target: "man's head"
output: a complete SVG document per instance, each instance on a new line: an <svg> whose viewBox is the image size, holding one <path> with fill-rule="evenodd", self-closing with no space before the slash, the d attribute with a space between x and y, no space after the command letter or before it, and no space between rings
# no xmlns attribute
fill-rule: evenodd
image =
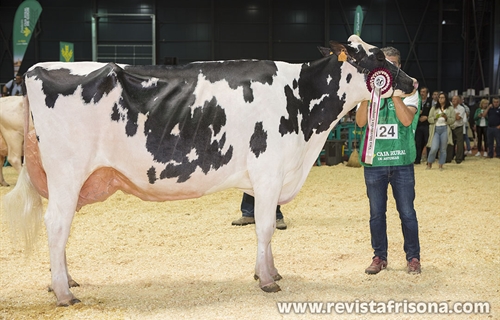
<svg viewBox="0 0 500 320"><path fill-rule="evenodd" d="M420 90L420 94L422 101L423 101L427 100L429 91L427 87L421 87Z"/></svg>
<svg viewBox="0 0 500 320"><path fill-rule="evenodd" d="M496 97L491 99L493 100L492 101L493 107L498 108L500 105L500 98Z"/></svg>
<svg viewBox="0 0 500 320"><path fill-rule="evenodd" d="M386 48L381 48L381 50L385 55L386 59L390 61L392 63L399 68L401 67L401 61L400 54L399 50L393 47L384 47Z"/></svg>
<svg viewBox="0 0 500 320"><path fill-rule="evenodd" d="M455 107L460 104L460 99L458 95L456 95L452 97L452 105Z"/></svg>
<svg viewBox="0 0 500 320"><path fill-rule="evenodd" d="M438 101L439 93L439 91L434 91L432 94L432 99L436 101Z"/></svg>
<svg viewBox="0 0 500 320"><path fill-rule="evenodd" d="M22 76L19 74L17 74L15 78L15 82L18 84L20 84L22 81Z"/></svg>
<svg viewBox="0 0 500 320"><path fill-rule="evenodd" d="M463 105L464 103L464 99L462 95L458 95L459 99L459 103Z"/></svg>

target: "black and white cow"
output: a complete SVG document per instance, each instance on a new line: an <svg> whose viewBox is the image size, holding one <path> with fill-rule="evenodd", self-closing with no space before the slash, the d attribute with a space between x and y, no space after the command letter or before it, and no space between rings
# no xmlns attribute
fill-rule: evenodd
<svg viewBox="0 0 500 320"><path fill-rule="evenodd" d="M258 244L255 276L264 291L273 292L281 290L275 281L282 279L274 265L270 242L275 228L275 207L293 199L302 186L330 131L339 120L359 102L372 97L365 83L368 71L378 68L387 68L394 79L394 88L383 96L404 96L415 92L418 83L386 60L380 49L364 43L358 36L351 36L347 47L332 42L327 56L311 63L293 64L282 62L249 60L193 63L181 66L125 66L93 62L65 63L54 62L36 64L25 74L26 100L34 125L34 132L26 133L26 163L15 189L5 197L5 212L13 220L24 216L17 227L25 231L28 242L33 238L34 225L41 220L40 194L49 199L44 219L48 235L53 290L56 295L58 305L70 305L78 302L68 287L76 285L68 273L65 256L65 249L73 216L83 205L104 200L117 190L133 194L144 200L161 201L198 197L228 188L236 188L255 196L255 215ZM38 210L27 210L22 194L29 185L37 202L27 202ZM346 61L337 57L342 51Z"/></svg>

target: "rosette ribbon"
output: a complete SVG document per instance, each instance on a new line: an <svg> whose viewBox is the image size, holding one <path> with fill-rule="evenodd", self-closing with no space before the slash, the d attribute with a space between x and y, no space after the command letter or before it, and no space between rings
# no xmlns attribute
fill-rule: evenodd
<svg viewBox="0 0 500 320"><path fill-rule="evenodd" d="M365 142L362 154L362 162L369 164L373 164L374 153L377 134L377 126L379 115L380 104L381 96L387 92L392 86L392 75L386 68L378 68L371 71L367 76L366 84L368 89L371 93L371 101L368 106L368 120L365 138Z"/></svg>

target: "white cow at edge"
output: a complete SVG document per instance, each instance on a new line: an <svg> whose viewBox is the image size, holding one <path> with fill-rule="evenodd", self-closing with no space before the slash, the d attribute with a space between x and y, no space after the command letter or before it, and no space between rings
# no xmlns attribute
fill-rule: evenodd
<svg viewBox="0 0 500 320"><path fill-rule="evenodd" d="M3 174L3 166L6 156L12 167L14 167L19 173L22 167L22 163L24 134L24 116L23 97L19 96L13 96L9 97L4 97L0 98L0 185L5 186L10 186L4 179Z"/></svg>
<svg viewBox="0 0 500 320"><path fill-rule="evenodd" d="M314 62L299 64L254 60L202 62L179 66L121 66L111 63L40 63L30 68L25 76L27 95L25 101L33 118L34 130L26 134L25 165L14 190L5 197L5 212L12 222L12 226L23 231L28 242L35 238L33 233L42 216L41 196L48 198L48 206L44 218L48 236L53 290L57 298L57 304L66 306L79 302L70 290L70 286L76 286L67 269L65 249L73 216L83 205L104 200L117 190L133 194L144 200L161 201L198 197L229 188L236 188L255 196L255 218L258 243L255 275L263 291L274 292L281 290L276 283L281 277L274 265L270 242L275 228L275 207L293 199L302 186L330 131L338 121L360 101L371 99L365 82L370 70L384 68L393 76L393 88L383 96L407 96L417 89L417 82L386 60L380 49L364 43L358 36L350 36L348 47L332 41L324 57ZM29 199L23 198L26 189L31 191Z"/></svg>

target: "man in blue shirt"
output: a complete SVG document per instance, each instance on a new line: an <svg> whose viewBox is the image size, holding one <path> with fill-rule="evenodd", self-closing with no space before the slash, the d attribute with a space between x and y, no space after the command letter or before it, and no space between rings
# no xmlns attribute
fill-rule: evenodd
<svg viewBox="0 0 500 320"><path fill-rule="evenodd" d="M23 95L22 84L22 78L20 74L17 74L15 78L6 83L3 88L3 96L19 96Z"/></svg>

